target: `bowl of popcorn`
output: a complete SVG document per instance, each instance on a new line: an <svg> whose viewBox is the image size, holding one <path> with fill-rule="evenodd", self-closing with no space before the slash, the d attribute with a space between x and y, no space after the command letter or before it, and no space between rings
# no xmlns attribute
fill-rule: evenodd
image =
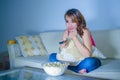
<svg viewBox="0 0 120 80"><path fill-rule="evenodd" d="M64 74L64 73L66 70L68 66L68 63L54 62L47 62L49 63L45 63L43 66L44 71L49 75L54 76L58 76Z"/></svg>

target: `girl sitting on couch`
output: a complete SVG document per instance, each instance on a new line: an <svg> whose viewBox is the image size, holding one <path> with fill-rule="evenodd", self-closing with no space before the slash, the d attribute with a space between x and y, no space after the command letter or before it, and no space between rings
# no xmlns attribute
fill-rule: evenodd
<svg viewBox="0 0 120 80"><path fill-rule="evenodd" d="M52 53L49 58L51 62L52 61L66 61L70 63L70 65L68 66L68 70L69 69L75 72L84 74L85 73L89 72L101 66L101 64L100 60L92 55L93 51L92 46L96 46L95 45L94 41L89 30L86 26L86 22L83 16L79 10L77 9L71 9L67 11L64 16L66 23L66 29L63 34L63 38L61 43L60 41L60 53L56 54L57 53Z"/></svg>

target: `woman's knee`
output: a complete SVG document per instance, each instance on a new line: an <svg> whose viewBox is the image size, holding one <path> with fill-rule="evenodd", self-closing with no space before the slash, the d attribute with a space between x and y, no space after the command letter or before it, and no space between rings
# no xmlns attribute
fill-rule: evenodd
<svg viewBox="0 0 120 80"><path fill-rule="evenodd" d="M49 57L49 60L52 62L58 62L57 58L56 57L57 53L51 53Z"/></svg>
<svg viewBox="0 0 120 80"><path fill-rule="evenodd" d="M97 58L91 57L87 57L89 58L86 58L82 61L81 61L79 65L79 69L86 69L87 71L88 72L89 72L101 66L101 61Z"/></svg>

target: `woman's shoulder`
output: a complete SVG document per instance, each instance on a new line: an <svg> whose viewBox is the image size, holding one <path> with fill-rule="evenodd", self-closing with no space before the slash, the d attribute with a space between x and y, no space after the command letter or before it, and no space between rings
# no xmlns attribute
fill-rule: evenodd
<svg viewBox="0 0 120 80"><path fill-rule="evenodd" d="M83 29L83 33L85 34L82 35L90 35L91 34L89 29L88 28L84 28L86 29Z"/></svg>

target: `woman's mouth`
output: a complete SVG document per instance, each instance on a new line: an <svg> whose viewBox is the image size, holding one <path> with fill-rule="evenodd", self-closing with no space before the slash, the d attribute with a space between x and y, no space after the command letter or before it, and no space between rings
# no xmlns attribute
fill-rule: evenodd
<svg viewBox="0 0 120 80"><path fill-rule="evenodd" d="M71 31L75 28L68 28L69 31Z"/></svg>

